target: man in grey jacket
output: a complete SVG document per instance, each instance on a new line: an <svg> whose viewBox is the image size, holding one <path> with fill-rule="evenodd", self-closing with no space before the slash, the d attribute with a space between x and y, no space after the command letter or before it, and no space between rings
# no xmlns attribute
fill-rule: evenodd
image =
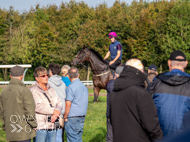
<svg viewBox="0 0 190 142"><path fill-rule="evenodd" d="M59 76L59 74L61 70L60 71L60 66L54 63L50 63L48 69L49 67L49 75L50 79L49 77L48 82L50 85L50 86L54 88L57 94L63 105L63 110L62 108L61 115L60 115L63 119L63 115L65 111L65 101L66 95L65 91L66 87L65 83L63 82L61 76ZM64 141L64 129L60 128L62 129L57 129L57 131L56 142L60 142ZM63 138L62 136L63 133Z"/></svg>

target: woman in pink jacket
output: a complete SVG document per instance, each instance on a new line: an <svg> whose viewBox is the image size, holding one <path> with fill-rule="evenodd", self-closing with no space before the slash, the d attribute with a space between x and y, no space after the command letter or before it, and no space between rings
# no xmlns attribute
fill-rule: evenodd
<svg viewBox="0 0 190 142"><path fill-rule="evenodd" d="M56 136L56 131L54 122L59 116L62 109L62 104L55 91L48 83L48 74L46 68L45 68L41 66L39 67L37 67L34 72L34 76L36 80L36 82L35 86L31 87L30 89L33 95L35 102L36 108L35 110L37 122L38 126L37 125L36 135L38 135L34 138L34 142L55 142Z"/></svg>

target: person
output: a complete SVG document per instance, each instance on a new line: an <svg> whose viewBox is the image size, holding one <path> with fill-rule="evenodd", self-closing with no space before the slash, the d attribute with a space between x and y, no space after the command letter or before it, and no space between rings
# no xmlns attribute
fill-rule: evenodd
<svg viewBox="0 0 190 142"><path fill-rule="evenodd" d="M177 134L174 136L169 136L164 138L163 141L160 142L189 142L190 140L190 120L189 122L190 116L190 111L189 111L184 115L183 124L183 129L184 127L183 131L178 134Z"/></svg>
<svg viewBox="0 0 190 142"><path fill-rule="evenodd" d="M68 88L68 86L71 82L68 77L67 75L68 71L70 68L70 66L69 65L65 65L61 68L61 72L62 80L65 84L67 86Z"/></svg>
<svg viewBox="0 0 190 142"><path fill-rule="evenodd" d="M111 41L111 43L109 47L109 49L107 53L104 58L105 61L110 55L111 53L111 61L109 63L110 69L111 67L114 71L115 70L117 66L121 64L122 56L122 47L121 43L117 41L117 35L116 33L112 31L112 32L109 33L109 37Z"/></svg>
<svg viewBox="0 0 190 142"><path fill-rule="evenodd" d="M65 124L65 130L67 138L67 142L82 142L82 138L84 123L88 105L88 90L86 86L80 81L79 76L79 72L77 68L73 67L68 71L69 80L70 78L71 82L71 83L66 90L66 104L64 118Z"/></svg>
<svg viewBox="0 0 190 142"><path fill-rule="evenodd" d="M55 142L56 138L56 131L55 122L59 116L63 106L54 88L50 87L50 86L48 83L48 74L46 68L39 66L34 71L34 76L36 80L36 84L30 88L31 91L33 95L33 97L35 101L36 107L35 112L38 125L36 131L36 137L34 138L34 142Z"/></svg>
<svg viewBox="0 0 190 142"><path fill-rule="evenodd" d="M110 118L113 129L113 142L124 142L128 141L131 142L147 142L159 140L163 137L162 131L160 127L156 108L154 104L153 100L148 92L144 88L144 82L147 76L143 73L144 71L144 67L140 60L136 59L131 59L126 62L125 66L119 77L115 80L113 92L110 95L110 105L109 103L110 111Z"/></svg>
<svg viewBox="0 0 190 142"><path fill-rule="evenodd" d="M6 140L12 142L10 141L19 142L30 142L32 138L36 136L36 132L35 132L34 128L38 127L37 126L35 115L35 103L32 95L30 91L25 85L22 81L23 77L24 70L21 66L15 65L17 66L12 67L10 71L10 75L11 79L8 86L3 89L0 96L0 109L1 117L3 125L3 130L7 131L6 132Z"/></svg>
<svg viewBox="0 0 190 142"><path fill-rule="evenodd" d="M148 78L150 82L152 82L154 78L158 75L157 68L155 65L150 65L148 68Z"/></svg>
<svg viewBox="0 0 190 142"><path fill-rule="evenodd" d="M190 109L190 96L189 92L190 80L190 75L184 72L184 70L187 66L188 62L185 55L182 51L177 50L173 52L170 55L168 62L169 72L162 73L155 77L154 81L149 88L150 92L153 96L154 102L157 108L161 128L165 137L167 136L171 136L171 137L175 135L183 130L183 122L184 114L188 112Z"/></svg>
<svg viewBox="0 0 190 142"><path fill-rule="evenodd" d="M62 80L61 76L59 76L60 70L60 66L58 64L52 63L51 64L50 63L48 67L49 69L49 75L50 79L49 77L48 82L50 85L50 86L54 88L59 98L63 105L62 108L63 106L61 113L60 119L63 118L63 115L65 111L65 102L66 94L65 89L66 91L66 86L64 82ZM57 129L56 142L60 142L64 141L64 136L62 139L62 134L64 134L64 128L59 128Z"/></svg>
<svg viewBox="0 0 190 142"><path fill-rule="evenodd" d="M152 83L154 78L158 75L157 68L155 65L150 65L148 68L148 73L147 78L145 82L145 90L147 88L150 83Z"/></svg>
<svg viewBox="0 0 190 142"><path fill-rule="evenodd" d="M109 96L112 91L113 91L114 87L114 83L116 78L118 78L124 67L122 66L120 66L116 68L115 74L115 78L109 81L106 86L107 94L107 109L106 113L107 121L107 129L106 142L113 142L113 133L112 126L110 122L109 107Z"/></svg>

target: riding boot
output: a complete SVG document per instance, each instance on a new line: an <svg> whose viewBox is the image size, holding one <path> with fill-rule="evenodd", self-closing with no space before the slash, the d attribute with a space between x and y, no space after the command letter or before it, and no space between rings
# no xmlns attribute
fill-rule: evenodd
<svg viewBox="0 0 190 142"><path fill-rule="evenodd" d="M113 73L113 78L115 78L115 71L111 69L112 75Z"/></svg>

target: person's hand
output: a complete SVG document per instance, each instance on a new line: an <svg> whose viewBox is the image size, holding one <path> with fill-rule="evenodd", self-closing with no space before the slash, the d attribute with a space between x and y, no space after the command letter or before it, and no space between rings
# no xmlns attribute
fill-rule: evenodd
<svg viewBox="0 0 190 142"><path fill-rule="evenodd" d="M65 123L67 120L68 122L67 118L64 118Z"/></svg>
<svg viewBox="0 0 190 142"><path fill-rule="evenodd" d="M51 120L52 123L54 123L58 116L59 115L52 115Z"/></svg>
<svg viewBox="0 0 190 142"><path fill-rule="evenodd" d="M114 63L114 61L110 61L109 64L110 65Z"/></svg>
<svg viewBox="0 0 190 142"><path fill-rule="evenodd" d="M60 111L58 110L54 110L53 116L54 115L60 116L58 115L60 115Z"/></svg>

